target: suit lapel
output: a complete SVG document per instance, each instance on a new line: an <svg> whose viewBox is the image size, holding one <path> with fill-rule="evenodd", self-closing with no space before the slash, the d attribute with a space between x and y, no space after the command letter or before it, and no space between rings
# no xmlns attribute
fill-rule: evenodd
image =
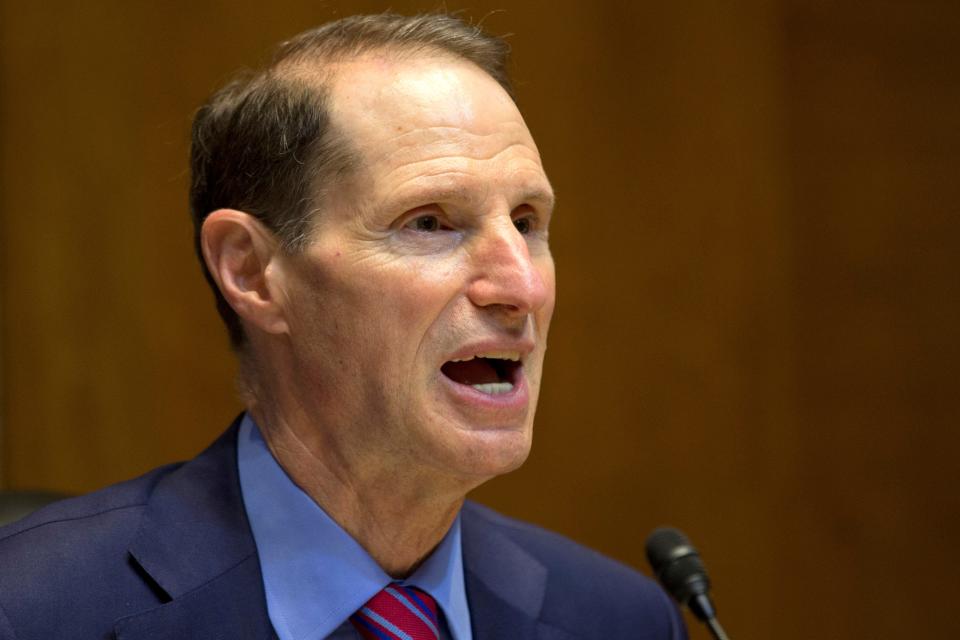
<svg viewBox="0 0 960 640"><path fill-rule="evenodd" d="M118 621L115 625L116 640L180 640L191 638L234 640L264 640L277 639L265 611L263 589L251 588L260 582L260 569L256 556L250 556L235 567L206 584L154 609Z"/></svg>
<svg viewBox="0 0 960 640"><path fill-rule="evenodd" d="M120 640L155 640L191 637L263 640L274 637L267 613L258 556L243 506L236 461L237 420L230 429L200 456L164 478L156 487L148 503L140 529L129 549L133 562L156 587L165 603L154 609L117 621L114 628Z"/></svg>
<svg viewBox="0 0 960 640"><path fill-rule="evenodd" d="M464 506L462 518L465 577L474 640L573 640L573 636L539 620L545 597L548 571L539 561L502 533L488 521L489 516L474 504L467 502Z"/></svg>

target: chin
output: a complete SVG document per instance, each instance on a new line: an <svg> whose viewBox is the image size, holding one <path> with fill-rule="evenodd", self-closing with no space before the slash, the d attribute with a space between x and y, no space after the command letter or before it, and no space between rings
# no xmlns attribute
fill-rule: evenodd
<svg viewBox="0 0 960 640"><path fill-rule="evenodd" d="M497 431L475 432L471 434L473 441L457 462L457 466L463 474L475 480L477 484L493 478L516 470L527 460L531 449L531 436L528 430Z"/></svg>

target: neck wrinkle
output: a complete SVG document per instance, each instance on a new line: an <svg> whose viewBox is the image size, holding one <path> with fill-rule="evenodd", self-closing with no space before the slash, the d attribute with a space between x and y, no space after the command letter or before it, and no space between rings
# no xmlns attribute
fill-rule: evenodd
<svg viewBox="0 0 960 640"><path fill-rule="evenodd" d="M364 472L346 463L341 456L324 455L322 432L313 431L321 445L305 442L289 424L261 403L252 403L247 409L258 425L270 451L289 478L369 553L387 574L396 579L402 579L413 573L438 545L451 527L465 499L465 492L453 491L438 496L436 482L431 481L427 474L412 472L408 469L391 469L388 465L369 466Z"/></svg>

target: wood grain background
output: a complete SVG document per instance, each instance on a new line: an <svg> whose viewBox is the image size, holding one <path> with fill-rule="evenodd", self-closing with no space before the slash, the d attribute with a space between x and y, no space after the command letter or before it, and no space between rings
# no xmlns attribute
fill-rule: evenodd
<svg viewBox="0 0 960 640"><path fill-rule="evenodd" d="M483 487L475 496L501 510L561 531L639 568L647 530L666 521L686 529L699 544L714 577L721 620L736 639L954 637L960 628L950 604L960 593L952 564L960 554L960 436L957 428L960 290L960 4L956 0L848 3L791 0L681 3L583 2L502 3L448 2L512 41L521 104L560 198L552 239L558 265L559 295L533 457L521 471ZM193 454L214 438L240 408L232 391L233 362L191 249L186 199L187 136L192 112L233 70L265 61L274 42L338 15L388 8L382 2L29 2L0 0L0 354L2 358L2 485L84 492ZM400 11L431 9L435 4L397 1L388 5Z"/></svg>

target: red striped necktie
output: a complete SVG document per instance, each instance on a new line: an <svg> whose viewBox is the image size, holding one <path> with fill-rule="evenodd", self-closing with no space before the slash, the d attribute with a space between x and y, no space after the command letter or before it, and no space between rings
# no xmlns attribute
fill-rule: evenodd
<svg viewBox="0 0 960 640"><path fill-rule="evenodd" d="M439 622L437 605L433 598L421 590L396 583L392 583L375 595L349 619L365 640L439 640Z"/></svg>

